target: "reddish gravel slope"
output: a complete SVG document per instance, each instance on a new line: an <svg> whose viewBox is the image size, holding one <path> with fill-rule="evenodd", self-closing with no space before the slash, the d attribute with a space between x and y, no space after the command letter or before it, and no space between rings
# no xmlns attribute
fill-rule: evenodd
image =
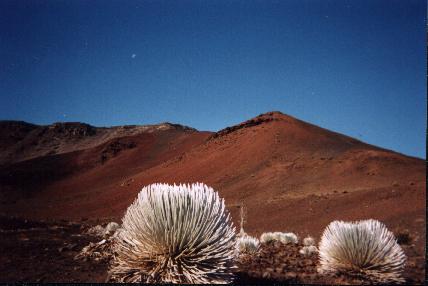
<svg viewBox="0 0 428 286"><path fill-rule="evenodd" d="M225 199L235 221L239 219L239 206L244 204L247 214L245 228L250 234L257 235L264 231L293 231L302 236L309 234L319 238L324 227L334 219L353 220L372 218L381 220L396 233L409 232L413 253L407 254L424 262L425 232L426 167L424 161L370 145L349 137L315 126L278 112L270 112L215 133L205 132L173 125L129 132L124 129L99 129L84 125L82 131L75 125L48 128L41 136L41 141L34 140L36 132L40 127L28 124L18 127L3 128L0 143L0 202L4 213L37 219L42 218L58 219L103 218L119 219L143 185L156 182L182 183L203 182L214 187ZM55 128L62 130L55 138L57 149L51 149L50 137ZM7 138L6 131L15 135Z"/></svg>

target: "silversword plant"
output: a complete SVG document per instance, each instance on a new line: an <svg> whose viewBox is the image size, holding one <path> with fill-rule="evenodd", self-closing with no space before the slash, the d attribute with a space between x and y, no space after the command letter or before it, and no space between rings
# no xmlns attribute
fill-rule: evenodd
<svg viewBox="0 0 428 286"><path fill-rule="evenodd" d="M235 240L235 231L230 216L225 207L224 202L212 188L200 183L189 185L182 185L154 184L144 187L137 198L127 210L123 219L122 227L116 238L113 261L109 272L112 282L148 282L171 283L230 283L233 279Z"/></svg>
<svg viewBox="0 0 428 286"><path fill-rule="evenodd" d="M401 276L406 261L406 257L402 249L398 244L392 232L387 229L384 224L376 220L371 219L357 222L352 222L334 221L326 228L319 244L319 251L320 263L319 272L324 273L342 273L362 276L377 283L388 283L405 282Z"/></svg>

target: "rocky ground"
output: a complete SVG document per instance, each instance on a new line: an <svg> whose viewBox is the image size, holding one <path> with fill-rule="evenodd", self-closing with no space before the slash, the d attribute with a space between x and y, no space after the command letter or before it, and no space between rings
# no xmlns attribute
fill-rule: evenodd
<svg viewBox="0 0 428 286"><path fill-rule="evenodd" d="M84 247L92 243L99 242L102 238L86 233L92 226L97 224L106 225L107 221L81 221L77 222L63 221L30 221L13 217L0 216L0 283L11 282L105 282L107 278L108 261L101 259L74 259ZM319 275L316 270L318 259L316 254L306 257L299 253L300 245L286 245L276 242L262 245L259 251L253 255L241 256L238 262L237 277L235 284L269 284L273 283L306 284L361 284L367 282L359 278L352 278L344 276L327 277ZM425 275L425 257L417 257L412 245L411 239L404 234L400 234L400 239L403 249L409 257L408 265L404 274L407 284L423 284Z"/></svg>
<svg viewBox="0 0 428 286"><path fill-rule="evenodd" d="M369 281L362 277L339 274L332 276L321 275L317 271L318 257L316 253L309 256L304 256L298 252L304 246L301 244L283 244L279 242L271 242L267 244L262 244L258 252L253 255L242 256L238 262L237 283L244 285L249 283L266 284L274 283L297 284L337 285L348 285L375 284L375 281ZM423 284L424 278L424 261L421 259L416 259L411 256L410 261L411 267L407 267L404 274L406 284L410 285ZM406 252L412 246L406 245L402 245Z"/></svg>
<svg viewBox="0 0 428 286"><path fill-rule="evenodd" d="M91 242L95 242L101 239L83 233L90 226L84 222L69 222L65 221L55 222L38 222L2 216L0 219L0 283L12 282L104 282L106 278L107 263L102 261L96 263L89 261L78 261L73 258L79 253L82 248Z"/></svg>

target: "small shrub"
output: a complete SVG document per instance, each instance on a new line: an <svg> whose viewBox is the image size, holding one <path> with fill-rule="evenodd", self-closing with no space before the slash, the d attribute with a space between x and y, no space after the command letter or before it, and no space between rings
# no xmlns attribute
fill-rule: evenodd
<svg viewBox="0 0 428 286"><path fill-rule="evenodd" d="M263 243L268 243L276 240L276 238L274 234L275 233L269 232L265 232L267 233L263 233L260 238L260 242Z"/></svg>
<svg viewBox="0 0 428 286"><path fill-rule="evenodd" d="M303 244L306 246L311 246L315 245L315 241L314 238L313 238L309 236L303 239Z"/></svg>
<svg viewBox="0 0 428 286"><path fill-rule="evenodd" d="M281 241L282 237L283 237L283 233L281 232L274 232L273 235L275 241Z"/></svg>
<svg viewBox="0 0 428 286"><path fill-rule="evenodd" d="M258 239L247 235L245 235L243 236L238 238L237 241L237 250L238 254L251 254L255 253L259 249L260 243Z"/></svg>
<svg viewBox="0 0 428 286"><path fill-rule="evenodd" d="M86 261L87 260L100 261L109 262L111 259L113 255L113 251L114 239L112 238L107 238L95 243L90 242L89 245L85 246L74 258L76 260L82 260Z"/></svg>
<svg viewBox="0 0 428 286"><path fill-rule="evenodd" d="M293 233L273 232L266 232L268 233L263 233L260 238L261 243L266 243L274 241L278 241L284 244L292 243L297 244L298 240L297 236Z"/></svg>
<svg viewBox="0 0 428 286"><path fill-rule="evenodd" d="M393 234L379 221L370 219L353 223L338 221L332 222L325 230L321 239L319 246L320 267L318 272L325 273L343 273L352 275L355 274L378 283L391 283L404 282L401 273L405 265L406 257L402 249L397 243Z"/></svg>
<svg viewBox="0 0 428 286"><path fill-rule="evenodd" d="M305 256L310 256L317 253L318 251L318 249L313 245L308 245L310 246L305 246L300 249L299 252L301 254Z"/></svg>
<svg viewBox="0 0 428 286"><path fill-rule="evenodd" d="M282 235L280 237L280 242L285 244L294 243L292 244L297 244L298 242L298 238L296 234L292 233L282 233Z"/></svg>
<svg viewBox="0 0 428 286"><path fill-rule="evenodd" d="M104 236L105 232L105 230L101 225L97 225L88 229L85 233L88 235L93 236L97 236L101 237Z"/></svg>
<svg viewBox="0 0 428 286"><path fill-rule="evenodd" d="M112 222L108 223L104 230L104 236L108 236L106 237L113 235L120 227L120 225L115 222Z"/></svg>

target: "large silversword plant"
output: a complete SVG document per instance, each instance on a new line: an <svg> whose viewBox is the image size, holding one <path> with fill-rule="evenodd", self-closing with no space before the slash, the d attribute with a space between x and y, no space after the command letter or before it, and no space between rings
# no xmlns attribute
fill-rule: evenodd
<svg viewBox="0 0 428 286"><path fill-rule="evenodd" d="M340 221L333 221L325 230L319 244L319 251L320 263L319 272L324 273L340 273L359 276L375 283L399 283L404 281L401 275L405 265L406 257L402 249L398 244L392 232L387 229L384 224L376 220L371 219L352 223Z"/></svg>
<svg viewBox="0 0 428 286"><path fill-rule="evenodd" d="M122 282L198 283L230 283L233 279L235 240L235 230L225 206L224 202L212 188L200 183L189 185L182 185L154 184L144 187L134 202L127 210L123 220L122 230L118 233L115 243L113 260L109 273L111 281Z"/></svg>

